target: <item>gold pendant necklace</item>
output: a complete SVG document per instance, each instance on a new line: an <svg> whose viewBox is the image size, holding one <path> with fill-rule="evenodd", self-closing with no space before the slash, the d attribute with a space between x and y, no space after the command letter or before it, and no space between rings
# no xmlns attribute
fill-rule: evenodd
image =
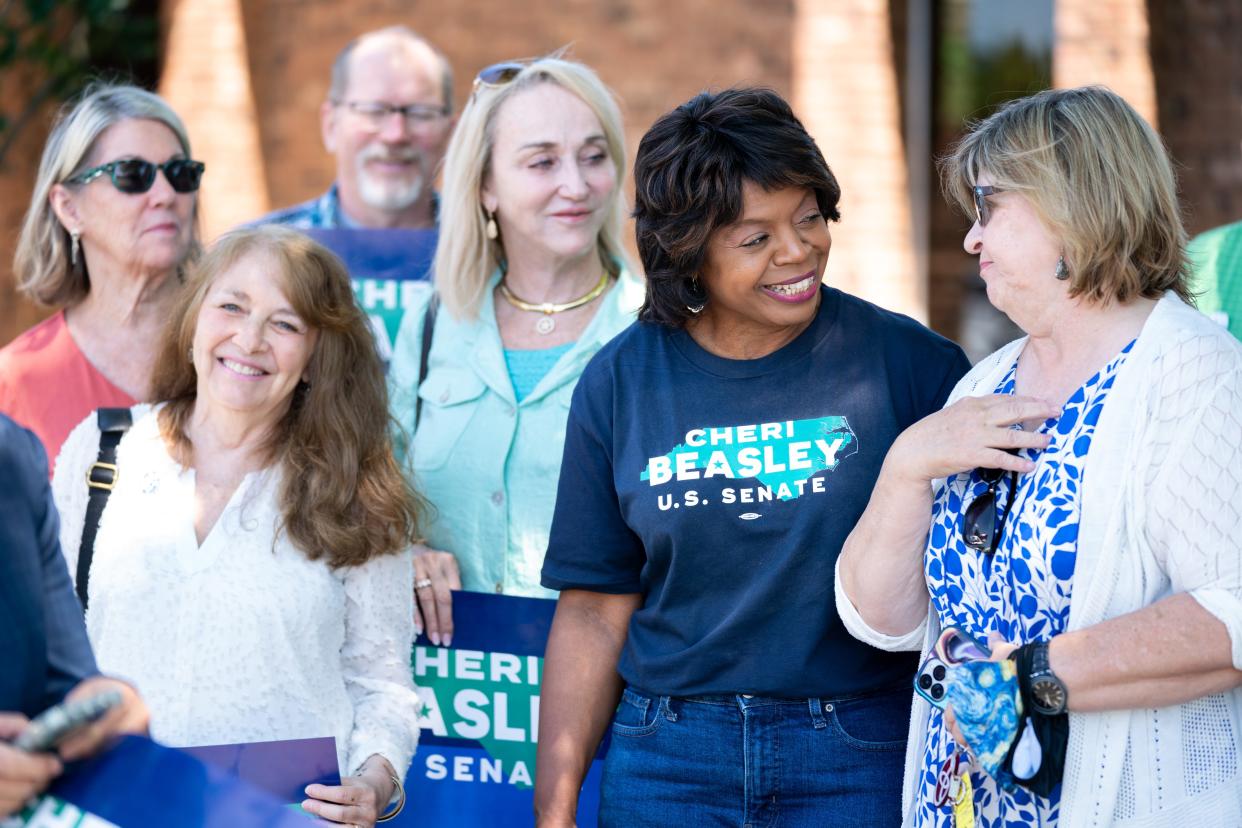
<svg viewBox="0 0 1242 828"><path fill-rule="evenodd" d="M503 298L513 306L521 310L541 314L535 325L535 331L541 335L549 335L556 327L553 315L582 306L592 301L605 291L609 282L609 275L606 270L602 275L600 282L584 295L568 302L558 304L549 302L539 303L528 302L515 295L502 279L498 287Z"/></svg>

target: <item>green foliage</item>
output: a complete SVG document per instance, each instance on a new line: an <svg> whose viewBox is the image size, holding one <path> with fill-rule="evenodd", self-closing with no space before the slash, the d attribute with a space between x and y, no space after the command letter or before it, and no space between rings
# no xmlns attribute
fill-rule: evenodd
<svg viewBox="0 0 1242 828"><path fill-rule="evenodd" d="M946 141L959 134L969 121L986 118L1005 102L1050 87L1052 68L1051 37L1054 0L938 0L936 102L936 126L938 134ZM1042 23L1037 19L1043 9L1048 17ZM1017 15L1019 5L1026 8L1027 14ZM1047 36L1047 46L1032 45L1043 41L1043 35ZM1019 29L1020 25L1034 30Z"/></svg>
<svg viewBox="0 0 1242 828"><path fill-rule="evenodd" d="M158 0L0 0L0 73L26 72L37 81L0 101L0 166L18 136L47 102L69 99L93 78L119 79L150 87L157 77L159 55Z"/></svg>
<svg viewBox="0 0 1242 828"><path fill-rule="evenodd" d="M967 120L985 118L1006 101L1031 94L1051 86L1051 54L1032 53L1017 37L1006 44L983 53L972 51L964 37L950 33L944 36L941 43L940 105L938 114L941 129L949 133L959 131Z"/></svg>

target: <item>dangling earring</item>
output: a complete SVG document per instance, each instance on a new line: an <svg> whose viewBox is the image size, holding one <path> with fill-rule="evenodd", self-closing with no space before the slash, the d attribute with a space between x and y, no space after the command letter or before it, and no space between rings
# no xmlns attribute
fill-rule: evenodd
<svg viewBox="0 0 1242 828"><path fill-rule="evenodd" d="M1065 281L1069 279L1070 275L1063 256L1060 256L1058 260L1054 275L1057 280Z"/></svg>
<svg viewBox="0 0 1242 828"><path fill-rule="evenodd" d="M497 239L499 234L497 224L496 224L493 212L487 212L488 220L486 226L486 234L488 239L493 240Z"/></svg>
<svg viewBox="0 0 1242 828"><path fill-rule="evenodd" d="M70 231L71 245L70 255L72 268L77 268L80 256L80 232L76 230Z"/></svg>
<svg viewBox="0 0 1242 828"><path fill-rule="evenodd" d="M686 307L689 312L696 315L702 312L705 306L705 302L700 301L698 304L688 304ZM696 277L692 281L692 288L695 294L700 294L700 289L699 284Z"/></svg>
<svg viewBox="0 0 1242 828"><path fill-rule="evenodd" d="M190 364L193 364L194 360L193 348L191 347L187 349L187 357Z"/></svg>

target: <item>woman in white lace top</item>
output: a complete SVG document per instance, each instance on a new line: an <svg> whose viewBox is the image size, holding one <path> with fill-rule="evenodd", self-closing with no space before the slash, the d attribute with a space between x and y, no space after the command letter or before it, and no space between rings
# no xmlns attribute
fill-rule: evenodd
<svg viewBox="0 0 1242 828"><path fill-rule="evenodd" d="M330 252L293 230L266 227L232 233L220 239L191 275L158 357L155 375L156 405L135 407L132 427L118 445L116 484L102 516L89 571L87 626L100 666L140 687L151 708L153 737L176 746L335 736L343 785L308 787L305 809L331 821L371 826L396 796L417 742L419 706L409 666L413 629L411 544L417 533L419 501L392 460L382 369L367 322L353 299L348 273ZM62 544L74 572L89 493L84 478L98 452L100 435L93 415L75 429L58 459L53 487L62 517Z"/></svg>
<svg viewBox="0 0 1242 828"><path fill-rule="evenodd" d="M869 505L839 558L835 602L853 635L884 650L923 648L925 657L950 626L991 645L991 660L944 667L931 662L915 699L906 765L905 824L919 827L973 824L983 827L1242 825L1242 344L1189 305L1184 239L1171 164L1158 136L1122 98L1100 87L1048 91L1009 104L970 132L944 166L946 189L976 219L965 238L966 251L977 256L990 301L1029 334L983 360L957 385L945 409L910 428L893 444Z"/></svg>

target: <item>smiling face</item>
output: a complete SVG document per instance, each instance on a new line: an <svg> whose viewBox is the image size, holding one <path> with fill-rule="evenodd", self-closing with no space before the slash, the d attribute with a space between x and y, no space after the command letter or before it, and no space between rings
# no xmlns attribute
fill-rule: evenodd
<svg viewBox="0 0 1242 828"><path fill-rule="evenodd" d="M193 341L193 352L199 404L245 414L255 422L275 424L286 411L299 382L304 379L317 339L317 331L310 328L294 311L283 289L279 262L269 254L259 251L246 254L216 277L207 290L198 314Z"/></svg>
<svg viewBox="0 0 1242 828"><path fill-rule="evenodd" d="M691 335L711 340L700 344L717 353L729 355L731 342L744 347L747 357L762 355L787 343L810 324L818 307L819 289L832 243L828 228L812 190L792 187L770 192L748 180L743 183L743 211L737 221L713 231L698 279L709 299L706 308L691 324Z"/></svg>
<svg viewBox="0 0 1242 828"><path fill-rule="evenodd" d="M1062 308L1068 296L1069 282L1057 280L1054 276L1061 251L1058 241L1045 226L1030 201L1018 193L1001 191L986 197L991 213L986 227L974 222L962 244L967 253L979 256L980 275L986 285L989 302L1026 332L1037 335L1045 331ZM980 171L976 184L989 187L993 183L986 171Z"/></svg>
<svg viewBox="0 0 1242 828"><path fill-rule="evenodd" d="M97 276L106 273L138 274L170 272L184 261L192 240L196 193L176 193L161 170L147 193L125 194L116 189L106 174L78 187L55 186L61 195L52 197L65 228L81 232L81 244L89 272ZM90 154L87 166L92 167L122 159L139 158L158 164L185 156L176 134L163 123L146 119L130 119L117 122L100 134Z"/></svg>
<svg viewBox="0 0 1242 828"><path fill-rule="evenodd" d="M495 215L509 262L527 259L566 261L593 254L617 186L617 170L608 148L603 128L593 110L576 95L553 83L543 82L516 93L502 104L496 116L490 166L482 191L483 207Z"/></svg>
<svg viewBox="0 0 1242 828"><path fill-rule="evenodd" d="M429 193L454 122L448 114L415 121L391 112L377 117L350 108L350 103L361 108L376 104L399 106L421 105L429 110L445 109L441 63L428 46L402 37L379 37L362 41L350 57L348 82L341 101L325 103L321 114L324 143L336 157L339 194L348 215L366 226L385 226Z"/></svg>

